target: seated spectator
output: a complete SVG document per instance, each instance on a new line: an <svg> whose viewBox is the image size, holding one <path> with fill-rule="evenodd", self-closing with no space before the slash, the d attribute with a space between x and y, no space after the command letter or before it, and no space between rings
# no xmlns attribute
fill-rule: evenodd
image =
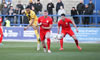
<svg viewBox="0 0 100 60"><path fill-rule="evenodd" d="M66 14L65 10L64 10L63 6L60 6L60 8L58 12L58 15L61 16L61 14ZM60 16L58 19L58 22L61 18Z"/></svg>
<svg viewBox="0 0 100 60"><path fill-rule="evenodd" d="M73 8L72 6L71 15L71 16L78 15L77 11L74 6ZM79 20L78 17L73 17L75 24L79 24Z"/></svg>

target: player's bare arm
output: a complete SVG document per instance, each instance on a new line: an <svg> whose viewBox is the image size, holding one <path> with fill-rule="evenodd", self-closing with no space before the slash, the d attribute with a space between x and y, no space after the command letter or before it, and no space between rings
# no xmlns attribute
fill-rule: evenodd
<svg viewBox="0 0 100 60"><path fill-rule="evenodd" d="M75 28L77 32L79 32L77 27L75 23L76 22L72 22L72 23Z"/></svg>
<svg viewBox="0 0 100 60"><path fill-rule="evenodd" d="M34 19L32 19L32 21L28 26L23 29L26 30L31 26L35 29L37 28L32 24L34 23Z"/></svg>
<svg viewBox="0 0 100 60"><path fill-rule="evenodd" d="M42 26L43 29L51 29L52 27L52 25L48 26L50 27L46 27Z"/></svg>
<svg viewBox="0 0 100 60"><path fill-rule="evenodd" d="M60 26L58 26L58 35L60 31Z"/></svg>
<svg viewBox="0 0 100 60"><path fill-rule="evenodd" d="M36 25L40 26L43 24L41 23L39 23Z"/></svg>

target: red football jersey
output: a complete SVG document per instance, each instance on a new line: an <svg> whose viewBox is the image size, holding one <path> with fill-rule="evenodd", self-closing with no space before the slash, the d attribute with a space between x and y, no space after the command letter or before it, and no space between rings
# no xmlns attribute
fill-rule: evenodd
<svg viewBox="0 0 100 60"><path fill-rule="evenodd" d="M2 18L0 18L0 27L2 24Z"/></svg>
<svg viewBox="0 0 100 60"><path fill-rule="evenodd" d="M38 23L42 23L41 27L40 25L40 30L51 30L49 29L43 29L42 26L44 27L48 27L52 24L53 24L52 18L48 16L46 19L44 16L38 18Z"/></svg>
<svg viewBox="0 0 100 60"><path fill-rule="evenodd" d="M67 31L71 29L70 23L71 25L72 23L72 21L70 19L66 18L65 17L65 21L60 20L58 23L58 27L62 27L62 31Z"/></svg>

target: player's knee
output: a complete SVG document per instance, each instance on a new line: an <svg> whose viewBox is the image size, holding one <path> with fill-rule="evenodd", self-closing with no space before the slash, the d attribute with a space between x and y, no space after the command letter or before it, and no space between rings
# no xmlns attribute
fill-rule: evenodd
<svg viewBox="0 0 100 60"><path fill-rule="evenodd" d="M78 40L77 39L75 35L73 36L72 36L74 40Z"/></svg>
<svg viewBox="0 0 100 60"><path fill-rule="evenodd" d="M46 39L50 38L50 32L47 32L45 38L46 36Z"/></svg>

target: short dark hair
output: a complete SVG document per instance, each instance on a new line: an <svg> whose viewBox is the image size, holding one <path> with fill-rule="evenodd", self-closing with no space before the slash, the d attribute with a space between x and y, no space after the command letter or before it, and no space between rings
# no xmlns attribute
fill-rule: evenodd
<svg viewBox="0 0 100 60"><path fill-rule="evenodd" d="M36 1L41 1L39 0L38 0Z"/></svg>
<svg viewBox="0 0 100 60"><path fill-rule="evenodd" d="M48 10L44 10L44 12L48 12Z"/></svg>
<svg viewBox="0 0 100 60"><path fill-rule="evenodd" d="M73 7L71 8L76 8L74 7Z"/></svg>
<svg viewBox="0 0 100 60"><path fill-rule="evenodd" d="M26 9L30 9L30 8L29 4L26 8Z"/></svg>
<svg viewBox="0 0 100 60"><path fill-rule="evenodd" d="M65 14L61 14L61 16L65 16Z"/></svg>

